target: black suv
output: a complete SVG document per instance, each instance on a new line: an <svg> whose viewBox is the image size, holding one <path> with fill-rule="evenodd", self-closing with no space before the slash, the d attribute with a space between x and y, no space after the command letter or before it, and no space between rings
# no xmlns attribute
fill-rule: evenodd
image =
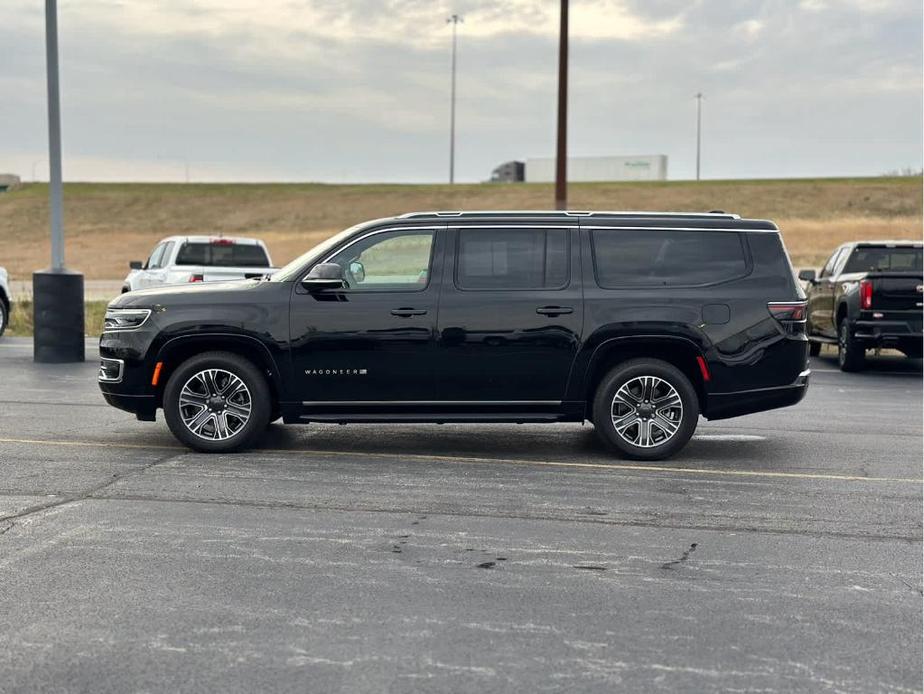
<svg viewBox="0 0 924 694"><path fill-rule="evenodd" d="M101 342L100 387L108 403L151 421L160 407L172 432L181 442L200 451L228 451L254 444L268 423L281 417L286 422L592 422L601 439L616 452L635 459L664 459L682 448L694 432L699 415L719 419L795 404L803 398L808 382L805 301L775 224L724 213L498 212L426 212L363 223L332 237L268 278L130 292L110 303Z"/></svg>

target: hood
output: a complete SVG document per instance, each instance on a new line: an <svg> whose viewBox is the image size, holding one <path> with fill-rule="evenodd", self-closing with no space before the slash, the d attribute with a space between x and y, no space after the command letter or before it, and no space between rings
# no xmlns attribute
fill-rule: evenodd
<svg viewBox="0 0 924 694"><path fill-rule="evenodd" d="M109 307L114 308L139 307L149 307L170 304L201 304L246 292L254 291L270 283L260 280L233 280L225 282L213 282L193 283L146 289L132 291L121 295L109 303Z"/></svg>

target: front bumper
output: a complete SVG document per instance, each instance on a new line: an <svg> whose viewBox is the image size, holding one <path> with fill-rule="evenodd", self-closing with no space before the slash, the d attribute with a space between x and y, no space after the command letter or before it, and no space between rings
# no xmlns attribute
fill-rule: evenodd
<svg viewBox="0 0 924 694"><path fill-rule="evenodd" d="M811 372L809 368L801 372L793 383L788 385L727 393L711 393L706 396L706 404L704 415L709 420L724 419L794 405L804 398L808 388Z"/></svg>

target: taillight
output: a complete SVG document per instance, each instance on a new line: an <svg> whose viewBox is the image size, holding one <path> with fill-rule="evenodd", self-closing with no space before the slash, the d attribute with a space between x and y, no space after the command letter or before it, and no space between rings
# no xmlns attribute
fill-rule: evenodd
<svg viewBox="0 0 924 694"><path fill-rule="evenodd" d="M191 274L188 280L189 283L204 282L204 274Z"/></svg>
<svg viewBox="0 0 924 694"><path fill-rule="evenodd" d="M806 302L769 302L768 309L771 315L777 320L781 322L801 322L806 320Z"/></svg>
<svg viewBox="0 0 924 694"><path fill-rule="evenodd" d="M872 300L873 288L871 280L861 280L859 284L860 303L861 309L872 309Z"/></svg>
<svg viewBox="0 0 924 694"><path fill-rule="evenodd" d="M220 238L218 239L214 239L211 241L211 245L220 246L227 246L234 245L235 242L232 239Z"/></svg>

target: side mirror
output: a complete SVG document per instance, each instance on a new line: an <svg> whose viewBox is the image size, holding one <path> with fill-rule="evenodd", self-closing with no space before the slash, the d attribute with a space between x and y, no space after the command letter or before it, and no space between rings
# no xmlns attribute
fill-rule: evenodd
<svg viewBox="0 0 924 694"><path fill-rule="evenodd" d="M361 262L357 261L350 262L350 273L357 283L362 283L365 278L365 271L364 266Z"/></svg>
<svg viewBox="0 0 924 694"><path fill-rule="evenodd" d="M816 281L816 271L813 269L804 269L799 272L798 278L802 281L813 283Z"/></svg>
<svg viewBox="0 0 924 694"><path fill-rule="evenodd" d="M143 269L143 262L141 261L130 261L129 266L131 270L139 270Z"/></svg>
<svg viewBox="0 0 924 694"><path fill-rule="evenodd" d="M309 272L301 281L301 285L310 292L320 291L327 289L341 289L345 286L342 267L335 263L320 263L312 268Z"/></svg>

